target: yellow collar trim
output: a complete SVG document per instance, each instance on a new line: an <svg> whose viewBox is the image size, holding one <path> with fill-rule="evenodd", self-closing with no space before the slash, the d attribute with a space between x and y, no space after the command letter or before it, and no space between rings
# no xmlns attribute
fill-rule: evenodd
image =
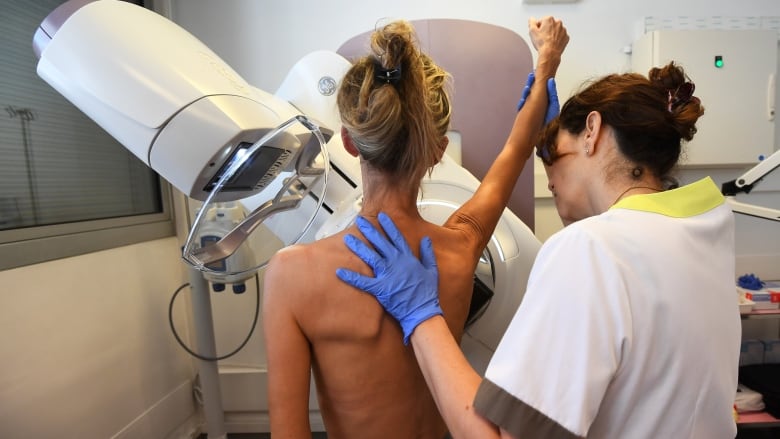
<svg viewBox="0 0 780 439"><path fill-rule="evenodd" d="M693 217L708 211L724 203L725 199L710 177L706 177L696 182L671 190L650 194L642 194L629 196L621 200L609 209L617 208L650 212L677 218Z"/></svg>

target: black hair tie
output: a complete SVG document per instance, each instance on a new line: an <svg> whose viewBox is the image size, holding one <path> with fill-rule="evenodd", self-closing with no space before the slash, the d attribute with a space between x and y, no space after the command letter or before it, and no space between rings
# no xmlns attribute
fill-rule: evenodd
<svg viewBox="0 0 780 439"><path fill-rule="evenodd" d="M375 78L376 80L387 84L391 84L395 85L400 81L401 77L401 67L400 65L390 69L383 68L378 62L375 62Z"/></svg>

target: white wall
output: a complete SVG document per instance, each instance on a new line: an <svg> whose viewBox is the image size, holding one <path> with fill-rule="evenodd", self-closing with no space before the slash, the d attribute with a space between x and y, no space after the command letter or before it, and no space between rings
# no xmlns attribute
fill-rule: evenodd
<svg viewBox="0 0 780 439"><path fill-rule="evenodd" d="M97 438L148 439L178 437L176 431L189 423L197 427L196 411L192 396L193 362L175 342L168 328L168 302L174 290L183 283L184 275L176 238L173 237L0 272L0 403L0 438ZM186 296L175 308L175 320L186 338L188 333Z"/></svg>

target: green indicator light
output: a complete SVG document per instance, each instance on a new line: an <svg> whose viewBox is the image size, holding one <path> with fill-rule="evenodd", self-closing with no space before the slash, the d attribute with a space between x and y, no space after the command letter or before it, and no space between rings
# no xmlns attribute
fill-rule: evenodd
<svg viewBox="0 0 780 439"><path fill-rule="evenodd" d="M724 65L723 57L719 55L716 55L714 61L714 66L717 68L722 68Z"/></svg>

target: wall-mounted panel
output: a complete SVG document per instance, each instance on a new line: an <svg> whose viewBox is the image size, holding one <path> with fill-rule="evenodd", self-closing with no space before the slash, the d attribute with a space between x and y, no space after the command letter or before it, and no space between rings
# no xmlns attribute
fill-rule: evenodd
<svg viewBox="0 0 780 439"><path fill-rule="evenodd" d="M646 33L634 43L632 55L632 70L645 74L654 66L663 66L671 60L682 66L696 86L695 95L700 98L705 108L705 114L697 124L698 132L693 141L686 146L686 155L680 164L710 166L753 164L774 151L775 118L774 114L777 59L777 33L772 30L657 30Z"/></svg>

